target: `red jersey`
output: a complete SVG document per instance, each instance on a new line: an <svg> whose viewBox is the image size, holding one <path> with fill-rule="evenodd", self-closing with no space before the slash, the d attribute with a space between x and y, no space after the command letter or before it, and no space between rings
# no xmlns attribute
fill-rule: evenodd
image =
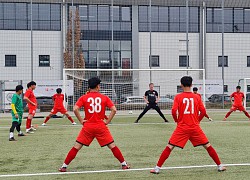
<svg viewBox="0 0 250 180"><path fill-rule="evenodd" d="M103 123L103 119L105 118L105 111L106 107L110 108L115 105L113 103L107 96L97 92L89 92L89 93L80 97L76 103L77 106L81 108L82 107L84 108L85 114L85 119L88 121L85 123Z"/></svg>
<svg viewBox="0 0 250 180"><path fill-rule="evenodd" d="M61 108L59 107L64 107L63 104L64 98L64 94L54 94L52 98L54 102L54 107Z"/></svg>
<svg viewBox="0 0 250 180"><path fill-rule="evenodd" d="M206 111L202 101L201 102L201 98L195 94L191 92L184 92L180 94L179 94L175 97L174 102L172 109L172 115L175 121L179 125L185 125L192 126L199 125L199 123L202 119L206 113ZM178 112L178 118L177 115L177 110ZM199 113L200 111L200 115Z"/></svg>
<svg viewBox="0 0 250 180"><path fill-rule="evenodd" d="M234 98L234 102L233 105L236 106L242 106L242 104L243 106L242 101L244 97L244 93L240 92L236 92L232 93L230 97L232 98L233 97Z"/></svg>
<svg viewBox="0 0 250 180"><path fill-rule="evenodd" d="M33 90L29 89L27 89L24 95L26 97L31 101L37 105L37 101L35 96ZM30 103L28 103L29 108L30 107L34 107L34 105Z"/></svg>
<svg viewBox="0 0 250 180"><path fill-rule="evenodd" d="M198 93L196 93L196 95L198 95L201 98L201 94ZM195 93L194 93L195 94Z"/></svg>

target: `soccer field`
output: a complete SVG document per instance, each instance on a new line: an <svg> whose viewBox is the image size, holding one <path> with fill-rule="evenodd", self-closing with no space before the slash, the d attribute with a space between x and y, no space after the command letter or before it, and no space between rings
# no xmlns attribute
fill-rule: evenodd
<svg viewBox="0 0 250 180"><path fill-rule="evenodd" d="M81 128L80 124L73 127L67 119L51 119L46 127L40 126L44 119L34 119L32 124L38 124L39 126L35 134L29 134L24 137L19 137L15 134L16 142L9 142L8 140L11 118L1 118L0 133L1 150L0 157L0 179L87 179L181 179L185 180L190 179L223 179L227 180L240 179L249 179L250 175L249 166L229 166L225 172L218 173L215 166L211 167L201 167L205 165L215 165L204 148L200 147L193 148L189 141L184 149L175 148L170 157L163 166L170 169L163 169L159 175L150 174L148 168L153 168L158 160L159 157L176 125L173 121L170 115L165 116L170 119L170 123L162 123L163 120L157 115L145 115L141 120L139 124L134 124L137 115L117 116L115 117L109 127L113 135L115 142L122 152L126 160L131 166L132 170L126 171L120 171L120 163L113 156L111 152L107 147L101 148L95 140L90 147L83 147L79 152L68 168L68 172L79 172L79 174L50 174L57 173L59 168L62 164L66 155L73 145L76 137ZM213 123L204 118L201 125L213 146L217 151L223 164L243 164L250 163L250 142L249 133L250 123L243 113L237 112L232 114L226 122L221 121L226 113L210 111L208 114L214 119ZM8 177L2 175L13 175L32 174L36 176L29 175L20 177ZM25 119L21 128L24 132ZM98 172L102 170L107 170L109 171ZM37 173L45 173L39 175Z"/></svg>

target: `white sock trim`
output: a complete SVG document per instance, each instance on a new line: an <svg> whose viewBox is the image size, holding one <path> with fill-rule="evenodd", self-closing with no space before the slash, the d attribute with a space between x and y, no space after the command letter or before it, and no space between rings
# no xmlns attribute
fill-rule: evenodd
<svg viewBox="0 0 250 180"><path fill-rule="evenodd" d="M14 133L12 132L10 132L10 138L14 137Z"/></svg>

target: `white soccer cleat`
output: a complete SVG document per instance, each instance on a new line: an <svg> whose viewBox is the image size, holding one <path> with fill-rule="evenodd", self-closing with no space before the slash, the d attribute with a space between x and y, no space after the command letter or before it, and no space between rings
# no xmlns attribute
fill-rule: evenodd
<svg viewBox="0 0 250 180"><path fill-rule="evenodd" d="M27 129L29 130L26 130L26 133L30 134L34 134L34 133L31 129Z"/></svg>
<svg viewBox="0 0 250 180"><path fill-rule="evenodd" d="M78 123L74 122L73 121L72 125L76 125Z"/></svg>
<svg viewBox="0 0 250 180"><path fill-rule="evenodd" d="M42 126L46 126L46 123L42 123Z"/></svg>
<svg viewBox="0 0 250 180"><path fill-rule="evenodd" d="M222 165L218 165L218 170L219 172L226 171L226 167Z"/></svg>
<svg viewBox="0 0 250 180"><path fill-rule="evenodd" d="M208 117L209 121L213 121L213 119L209 117L209 119Z"/></svg>

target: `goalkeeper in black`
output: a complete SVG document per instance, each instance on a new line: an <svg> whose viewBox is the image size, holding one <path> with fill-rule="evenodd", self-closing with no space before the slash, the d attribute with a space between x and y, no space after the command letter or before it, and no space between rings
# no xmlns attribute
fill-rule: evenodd
<svg viewBox="0 0 250 180"><path fill-rule="evenodd" d="M147 104L143 111L139 116L135 122L133 123L138 123L139 121L143 116L146 112L152 108L155 109L164 120L165 122L169 122L168 121L164 116L159 107L157 104L159 100L158 92L154 90L154 85L155 84L151 83L149 85L149 90L145 92L144 99Z"/></svg>

